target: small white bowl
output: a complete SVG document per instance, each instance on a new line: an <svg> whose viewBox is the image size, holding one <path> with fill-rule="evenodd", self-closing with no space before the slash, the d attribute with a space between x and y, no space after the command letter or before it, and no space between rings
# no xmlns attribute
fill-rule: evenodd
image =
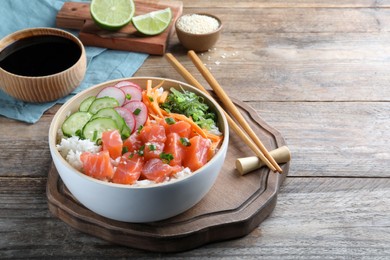
<svg viewBox="0 0 390 260"><path fill-rule="evenodd" d="M192 207L204 197L213 185L223 165L226 155L229 139L229 130L227 121L219 105L197 89L185 83L168 79L150 78L132 78L116 80L97 85L78 94L67 102L58 110L51 123L49 133L49 145L52 158L60 176L66 186L79 202L92 211L105 217L119 221L139 223L163 220L181 213ZM163 89L169 89L173 87L189 90L203 97L205 101L217 114L219 127L224 136L220 149L210 161L202 167L188 176L173 182L162 183L144 187L137 187L101 181L90 177L76 170L61 156L56 147L58 130L69 113L76 111L81 101L87 97L96 94L105 86L112 85L122 80L128 80L145 87L148 79L152 79L155 85L164 80Z"/></svg>

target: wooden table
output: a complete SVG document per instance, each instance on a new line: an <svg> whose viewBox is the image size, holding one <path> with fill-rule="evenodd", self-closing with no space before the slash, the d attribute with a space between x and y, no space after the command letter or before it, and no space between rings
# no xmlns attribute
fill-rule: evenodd
<svg viewBox="0 0 390 260"><path fill-rule="evenodd" d="M357 0L335 1L330 0L260 1L205 1L185 0L183 13L208 12L220 17L225 22L222 36L215 49L200 56L230 96L238 98L254 108L265 121L282 133L292 153L292 158L289 174L282 187L275 210L258 228L243 238L207 245L197 249L177 254L157 254L115 245L77 231L49 213L45 191L48 171L51 163L47 135L50 122L59 106L52 108L35 124L31 125L0 117L0 258L22 257L85 258L119 258L134 257L153 258L166 256L174 258L190 257L194 258L281 259L388 259L390 255L390 65L390 1ZM183 80L161 56L151 56L134 76L156 76ZM187 57L185 51L174 36L168 48L196 77L200 75Z"/></svg>

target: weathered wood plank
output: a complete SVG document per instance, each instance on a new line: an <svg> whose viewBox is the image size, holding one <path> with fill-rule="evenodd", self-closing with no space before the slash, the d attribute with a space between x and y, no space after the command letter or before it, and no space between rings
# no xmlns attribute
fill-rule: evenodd
<svg viewBox="0 0 390 260"><path fill-rule="evenodd" d="M389 169L390 165L390 126L388 122L390 118L390 104L386 102L329 102L258 102L250 104L264 120L282 133L292 153L292 159L289 174L291 176L309 176L382 177L390 177Z"/></svg>
<svg viewBox="0 0 390 260"><path fill-rule="evenodd" d="M232 12L232 8L222 8L217 7L206 10L220 18L224 25L223 31L231 33L327 33L364 33L389 32L390 18L389 16L390 10L386 8L294 8L235 8ZM204 8L196 8L192 9L184 9L184 13L191 13L204 12Z"/></svg>
<svg viewBox="0 0 390 260"><path fill-rule="evenodd" d="M48 131L52 117L53 116L49 114L43 116L36 124L28 124L9 119L4 117L0 117L0 145L1 149L0 156L0 177L7 176L45 176L48 171L51 160L48 143Z"/></svg>
<svg viewBox="0 0 390 260"><path fill-rule="evenodd" d="M220 46L233 46L237 40L237 34L224 34L215 50L205 53L199 56L211 70L230 96L239 96L241 100L249 101L390 101L390 93L387 88L390 76L388 72L390 49L389 45L390 39L390 33L364 34L355 33L347 34L285 34L247 34L240 42L241 48L220 48ZM183 80L168 63L164 62L165 66L161 66L161 60L150 58L142 69L135 74L139 76L146 76L154 73L160 76ZM194 66L186 56L178 56L178 58L189 71L206 86L208 86ZM175 53L180 46L170 48L171 52ZM186 50L181 49L184 55Z"/></svg>
<svg viewBox="0 0 390 260"><path fill-rule="evenodd" d="M356 0L358 1L350 0L345 1L331 0L324 1L310 0L298 0L290 1L278 0L274 1L262 0L253 0L237 1L233 0L223 1L218 1L218 5L215 1L188 1L186 0L184 1L186 9L201 8L211 8L217 6L221 8L246 8L250 9L257 8L324 8L328 7L337 8L368 8L366 7L375 8L382 8L389 7L390 3L388 0L384 1L368 0Z"/></svg>
<svg viewBox="0 0 390 260"><path fill-rule="evenodd" d="M215 50L201 56L228 94L246 102L258 111L264 120L283 134L292 153L289 175L279 195L277 205L271 216L256 230L244 238L210 245L179 254L153 254L118 246L76 231L51 215L47 207L45 189L47 172L51 162L47 142L48 126L59 106L50 109L37 124L30 125L0 117L0 258L136 258L155 259L160 257L203 259L215 258L250 259L389 259L390 224L388 216L390 201L390 158L389 137L390 94L388 90L390 53L390 1L362 0L336 0L318 1L314 0L274 1L261 0L193 1L184 0L184 13L206 11L217 15L224 21L224 30ZM156 76L183 80L161 57L151 56L135 76ZM177 37L173 37L168 48L198 79L200 75L185 55L186 51L178 43Z"/></svg>
<svg viewBox="0 0 390 260"><path fill-rule="evenodd" d="M388 244L390 240L390 221L387 214L390 203L390 179L355 178L294 178L288 177L281 190L276 208L269 218L248 236L230 241L213 244L179 254L154 254L114 245L74 230L61 221L50 216L45 199L45 178L33 180L26 178L22 179L2 178L0 184L0 193L2 197L2 210L0 214L0 252L3 257L37 257L96 258L134 257L153 258L160 257L205 259L211 256L218 258L225 257L241 259L245 258L288 259L316 258L321 259L350 259L355 257L364 259L386 257L390 255ZM12 215L4 214L4 210Z"/></svg>

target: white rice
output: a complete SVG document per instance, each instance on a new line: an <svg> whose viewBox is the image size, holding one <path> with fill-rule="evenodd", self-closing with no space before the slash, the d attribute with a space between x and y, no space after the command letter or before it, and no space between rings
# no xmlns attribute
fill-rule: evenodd
<svg viewBox="0 0 390 260"><path fill-rule="evenodd" d="M210 130L208 132L215 135L220 136L224 135L222 133L222 131L221 133L219 129L216 125L212 125Z"/></svg>
<svg viewBox="0 0 390 260"><path fill-rule="evenodd" d="M80 155L84 152L88 152L95 153L99 152L101 150L101 146L97 146L94 142L92 142L89 140L82 140L75 136L68 138L61 138L61 142L57 146L57 148L60 153L67 161L70 164L75 168L80 171L82 171L82 163L80 159Z"/></svg>

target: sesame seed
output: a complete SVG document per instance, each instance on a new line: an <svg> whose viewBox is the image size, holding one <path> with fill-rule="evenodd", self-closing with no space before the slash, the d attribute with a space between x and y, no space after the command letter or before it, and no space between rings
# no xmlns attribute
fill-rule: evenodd
<svg viewBox="0 0 390 260"><path fill-rule="evenodd" d="M186 32L196 34L203 34L212 32L218 29L219 25L219 24L218 20L212 17L205 15L193 14L189 14L183 16L179 18L179 20L177 24L178 28Z"/></svg>

